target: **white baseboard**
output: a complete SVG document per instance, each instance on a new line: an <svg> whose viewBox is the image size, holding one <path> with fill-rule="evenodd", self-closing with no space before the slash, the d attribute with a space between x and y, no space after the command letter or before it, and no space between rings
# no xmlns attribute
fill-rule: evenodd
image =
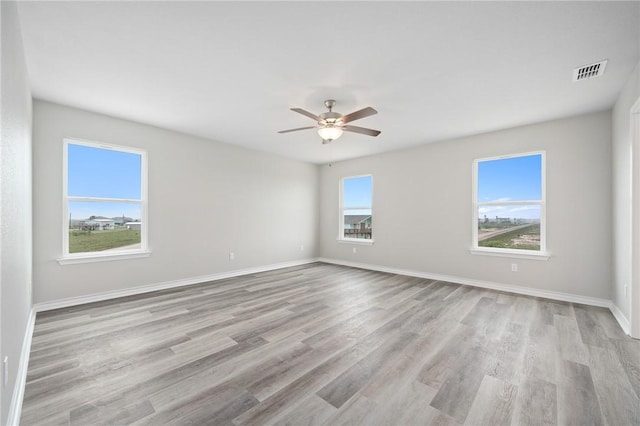
<svg viewBox="0 0 640 426"><path fill-rule="evenodd" d="M100 301L161 290L185 286L223 279L269 271L317 262L317 257L299 260L267 265L184 279L165 282L122 290L94 294L34 304L32 308L26 329L21 353L16 381L7 420L7 426L18 426L20 418L26 382L31 344L35 323L36 313L44 311Z"/></svg>
<svg viewBox="0 0 640 426"><path fill-rule="evenodd" d="M368 264L353 262L327 258L319 258L318 261L328 263L396 274L436 280L456 283L507 292L568 302L600 307L608 308L622 329L625 334L630 335L631 326L630 322L618 307L610 300L572 294L497 283L471 279L447 275L436 274Z"/></svg>
<svg viewBox="0 0 640 426"><path fill-rule="evenodd" d="M615 304L610 300L579 295L510 285L446 275L429 273L382 266L347 261L321 257L316 260L322 262L377 271L455 283L519 294L593 306L608 308L626 335L631 336L631 322Z"/></svg>
<svg viewBox="0 0 640 426"><path fill-rule="evenodd" d="M14 390L12 397L7 419L7 426L18 426L19 424L21 413L28 368L30 351L35 322L36 312L32 307L25 331L20 357Z"/></svg>
<svg viewBox="0 0 640 426"><path fill-rule="evenodd" d="M240 276L317 262L322 262L396 274L456 283L507 292L545 298L562 301L609 308L616 319L620 324L625 333L629 334L630 324L628 320L617 307L609 300L559 292L502 284L447 275L429 273L346 261L326 258L310 258L299 260L244 269L159 283L127 289L70 298L35 304L32 308L24 339L19 368L8 417L8 426L14 426L19 424L26 380L31 343L35 321L36 313L44 311L150 292Z"/></svg>
<svg viewBox="0 0 640 426"><path fill-rule="evenodd" d="M631 331L631 326L630 322L620 309L612 301L609 308L613 315L621 327L625 334L630 335Z"/></svg>
<svg viewBox="0 0 640 426"><path fill-rule="evenodd" d="M410 270L352 262L335 259L319 258L318 260L322 262L378 271L421 278L437 280L507 292L568 302L608 308L610 308L613 303L609 300L559 292L531 288L504 284L472 279L448 275L436 274Z"/></svg>
<svg viewBox="0 0 640 426"><path fill-rule="evenodd" d="M143 286L126 289L93 294L82 296L34 304L35 312L39 312L79 305L123 297L185 286L234 277L302 265L317 262L317 257L299 260L279 263L214 274L194 277L164 282Z"/></svg>

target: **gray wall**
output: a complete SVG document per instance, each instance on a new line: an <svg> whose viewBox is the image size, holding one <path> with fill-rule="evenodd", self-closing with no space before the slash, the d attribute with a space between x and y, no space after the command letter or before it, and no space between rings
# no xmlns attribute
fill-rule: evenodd
<svg viewBox="0 0 640 426"><path fill-rule="evenodd" d="M166 282L304 259L317 256L318 202L318 170L317 166L119 119L36 100L34 104L33 142L34 220L34 303L45 302ZM62 150L64 137L72 137L145 149L148 153L149 175L149 237L148 242L152 255L148 258L84 264L59 265L56 259L62 255ZM236 261L229 261L229 251L235 252Z"/></svg>
<svg viewBox="0 0 640 426"><path fill-rule="evenodd" d="M629 80L623 89L612 111L612 146L613 178L613 207L614 211L613 222L613 228L614 242L612 255L613 261L613 272L612 301L630 321L631 267L631 249L632 221L631 212L632 146L630 114L631 107L640 97L640 63L632 73ZM624 287L628 287L626 293Z"/></svg>
<svg viewBox="0 0 640 426"><path fill-rule="evenodd" d="M337 163L321 167L321 257L461 278L608 299L611 295L611 130L610 111L597 113L426 145L421 147ZM470 254L472 219L472 162L476 158L533 151L546 150L547 180L547 247L551 255L549 261L495 257ZM357 246L337 242L338 226L338 184L340 177L370 173L374 176L373 210L374 246ZM511 272L511 263L519 264L519 272Z"/></svg>
<svg viewBox="0 0 640 426"><path fill-rule="evenodd" d="M6 424L8 411L15 386L20 356L31 307L32 243L31 134L31 100L17 10L15 3L2 1L0 4L2 29L1 34L1 90L1 124L0 173L1 201L0 222L1 228L0 264L1 328L0 351L2 358L9 356L9 379L7 387L1 390L1 403L0 424Z"/></svg>

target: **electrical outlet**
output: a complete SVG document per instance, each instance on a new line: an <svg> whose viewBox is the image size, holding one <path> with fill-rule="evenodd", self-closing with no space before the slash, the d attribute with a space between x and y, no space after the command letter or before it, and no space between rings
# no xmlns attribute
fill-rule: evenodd
<svg viewBox="0 0 640 426"><path fill-rule="evenodd" d="M3 387L6 387L8 383L9 371L9 361L8 356L5 356L3 360L2 372L3 380Z"/></svg>
<svg viewBox="0 0 640 426"><path fill-rule="evenodd" d="M229 252L229 260L232 261L235 259L235 255L234 252Z"/></svg>
<svg viewBox="0 0 640 426"><path fill-rule="evenodd" d="M512 263L511 266L511 271L514 272L518 272L518 264L516 263Z"/></svg>
<svg viewBox="0 0 640 426"><path fill-rule="evenodd" d="M300 245L300 251L303 252L304 250L304 245Z"/></svg>
<svg viewBox="0 0 640 426"><path fill-rule="evenodd" d="M353 253L357 253L357 248L355 247L353 247Z"/></svg>

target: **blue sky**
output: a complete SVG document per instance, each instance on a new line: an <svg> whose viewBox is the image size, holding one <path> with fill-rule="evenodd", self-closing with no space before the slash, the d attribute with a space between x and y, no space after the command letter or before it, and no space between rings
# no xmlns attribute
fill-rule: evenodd
<svg viewBox="0 0 640 426"><path fill-rule="evenodd" d="M68 144L68 195L75 196L139 199L141 192L141 155L79 145ZM535 200L541 198L541 154L478 162L478 202ZM69 209L73 219L85 219L92 215L109 217L122 216L139 219L141 215L140 206L132 203L78 202L70 202ZM344 179L343 191L345 214L371 214L371 209L347 209L352 207L372 206L372 176ZM540 218L540 209L536 206L484 206L479 208L479 217L488 216L531 218Z"/></svg>
<svg viewBox="0 0 640 426"><path fill-rule="evenodd" d="M360 215L371 214L371 209L349 209L349 207L355 207L372 206L372 176L363 176L361 177L344 179L343 194L343 207L346 209L344 213L348 215Z"/></svg>
<svg viewBox="0 0 640 426"><path fill-rule="evenodd" d="M139 199L141 195L141 156L136 154L97 148L82 145L68 144L68 196ZM134 219L140 219L140 204L107 202L79 202L73 201L68 204L72 219L86 219L93 215L98 216L112 217L124 215Z"/></svg>
<svg viewBox="0 0 640 426"><path fill-rule="evenodd" d="M478 202L487 202L541 200L542 154L533 155L478 162ZM371 205L372 199L372 177L367 175L362 177L345 179L343 189L343 201L346 214L371 214L371 209L349 209L349 207L359 207ZM536 205L498 205L494 206L480 206L479 211L479 217L486 215L490 218L497 216L502 217L532 219L540 219L540 207Z"/></svg>
<svg viewBox="0 0 640 426"><path fill-rule="evenodd" d="M541 200L541 154L527 156L478 162L478 202L501 201Z"/></svg>
<svg viewBox="0 0 640 426"><path fill-rule="evenodd" d="M542 158L540 154L528 156L478 162L478 202L541 200L541 172ZM502 217L536 219L540 219L540 208L534 205L516 206L502 205L504 206L479 206L479 217L486 215L490 218L497 216Z"/></svg>

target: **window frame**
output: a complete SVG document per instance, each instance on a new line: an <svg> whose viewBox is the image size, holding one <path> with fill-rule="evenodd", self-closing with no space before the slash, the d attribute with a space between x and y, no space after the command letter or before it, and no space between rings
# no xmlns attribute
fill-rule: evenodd
<svg viewBox="0 0 640 426"><path fill-rule="evenodd" d="M359 175L348 176L342 177L339 181L339 198L338 221L338 242L343 243L347 243L363 245L371 245L374 243L373 232L372 230L372 239L354 238L348 238L344 237L344 209L345 211L344 202L344 184L345 180L366 177L371 177L371 206L363 206L349 207L348 210L367 209L371 210L372 224L373 222L374 187L374 178L372 174L361 174Z"/></svg>
<svg viewBox="0 0 640 426"><path fill-rule="evenodd" d="M544 150L535 151L479 158L473 160L472 171L472 246L470 250L472 254L543 260L546 260L551 256L547 250L546 237L546 151ZM483 162L531 156L541 155L541 200L498 201L478 202L478 165ZM540 209L540 250L513 249L478 246L478 209L482 206L493 206L537 205Z"/></svg>
<svg viewBox="0 0 640 426"><path fill-rule="evenodd" d="M62 203L62 257L57 259L60 265L69 264L95 262L148 257L151 253L148 247L148 166L147 151L140 149L108 143L98 142L75 138L63 138ZM69 253L69 203L74 201L85 202L120 202L140 204L141 234L141 247L137 249L106 252L102 251L92 252ZM140 199L132 199L83 196L69 196L68 189L68 148L70 144L139 155L141 159Z"/></svg>

